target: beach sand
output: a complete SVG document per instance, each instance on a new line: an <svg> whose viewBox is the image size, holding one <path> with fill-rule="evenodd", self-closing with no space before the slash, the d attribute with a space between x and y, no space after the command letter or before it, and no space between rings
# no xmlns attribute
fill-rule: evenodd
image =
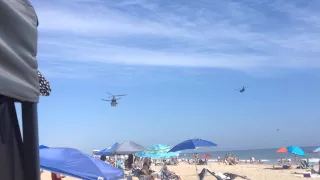
<svg viewBox="0 0 320 180"><path fill-rule="evenodd" d="M200 173L203 168L207 168L212 171L217 172L228 172L246 176L252 180L293 180L304 179L301 174L306 170L294 169L273 169L273 165L255 165L247 164L249 165L240 164L242 165L229 166L221 164L213 163L209 163L208 165L204 165L198 166L198 173ZM181 163L177 166L168 166L169 170L174 172L179 175L180 175L183 180L197 180L196 171L195 166ZM49 172L44 172L41 176L41 180L51 180ZM217 179L210 175L205 176L205 180L214 180ZM151 169L156 171L161 169L161 166L152 166ZM76 178L67 177L65 180L76 180ZM318 167L313 168L318 170ZM314 179L320 179L320 178L311 178ZM242 178L236 178L240 180ZM133 179L138 179L137 177Z"/></svg>

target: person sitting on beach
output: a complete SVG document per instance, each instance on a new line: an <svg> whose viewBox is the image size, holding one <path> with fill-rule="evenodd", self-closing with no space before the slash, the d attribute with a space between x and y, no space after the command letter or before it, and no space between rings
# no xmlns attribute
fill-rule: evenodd
<svg viewBox="0 0 320 180"><path fill-rule="evenodd" d="M164 164L161 170L161 172L165 179L166 179L181 180L180 176L177 175L173 172L168 169L166 164Z"/></svg>
<svg viewBox="0 0 320 180"><path fill-rule="evenodd" d="M63 180L61 179L66 177L66 176L58 174L54 174L56 173L51 172L51 179L54 180Z"/></svg>
<svg viewBox="0 0 320 180"><path fill-rule="evenodd" d="M143 176L149 180L153 180L154 179L152 175L151 176L152 172L153 171L151 171L149 166L148 163L145 162L143 165L143 167L140 171L140 176Z"/></svg>

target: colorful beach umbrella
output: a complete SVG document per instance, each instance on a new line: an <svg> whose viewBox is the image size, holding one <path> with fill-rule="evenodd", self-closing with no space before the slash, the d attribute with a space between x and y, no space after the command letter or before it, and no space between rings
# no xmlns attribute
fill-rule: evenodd
<svg viewBox="0 0 320 180"><path fill-rule="evenodd" d="M159 159L166 159L179 156L179 152L161 152L157 153L147 152L139 152L134 155L140 157L144 158Z"/></svg>
<svg viewBox="0 0 320 180"><path fill-rule="evenodd" d="M287 146L289 147L284 147L277 150L276 152L283 153L288 152L296 155L303 156L305 155L304 151L299 147L295 146Z"/></svg>
<svg viewBox="0 0 320 180"><path fill-rule="evenodd" d="M166 144L154 144L156 145L152 145L149 149L148 147L147 151L152 152L168 152L171 148L172 147Z"/></svg>
<svg viewBox="0 0 320 180"><path fill-rule="evenodd" d="M168 145L164 144L157 144L153 145L145 151L139 152L135 154L135 155L139 157L143 157L146 158L146 157L154 159L167 159L173 157L179 156L179 153L181 152L167 152L172 148Z"/></svg>
<svg viewBox="0 0 320 180"><path fill-rule="evenodd" d="M172 148L169 152L173 152L185 150L194 150L201 147L214 147L218 145L212 142L207 140L197 139L191 139L189 140L184 141L177 145Z"/></svg>
<svg viewBox="0 0 320 180"><path fill-rule="evenodd" d="M212 155L210 154L205 154L202 156L204 159L208 159L212 158Z"/></svg>

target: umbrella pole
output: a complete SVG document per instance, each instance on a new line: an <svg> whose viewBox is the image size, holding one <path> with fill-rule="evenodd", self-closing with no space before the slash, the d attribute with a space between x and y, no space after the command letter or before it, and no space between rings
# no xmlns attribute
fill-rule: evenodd
<svg viewBox="0 0 320 180"><path fill-rule="evenodd" d="M194 161L195 163L196 175L198 171L197 168L197 163L195 155L195 151L193 150Z"/></svg>

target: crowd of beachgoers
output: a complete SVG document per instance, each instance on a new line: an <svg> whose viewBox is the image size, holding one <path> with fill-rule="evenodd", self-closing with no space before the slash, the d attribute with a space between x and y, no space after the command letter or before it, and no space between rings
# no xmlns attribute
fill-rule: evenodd
<svg viewBox="0 0 320 180"><path fill-rule="evenodd" d="M174 157L174 158L158 160L149 158L143 158L132 156L101 156L97 156L99 159L115 167L123 169L126 175L126 179L153 180L157 179L164 180L170 179L171 180L195 180L199 179L212 180L219 179L217 180L232 179L247 179L258 180L263 179L278 180L291 180L300 179L305 176L315 177L319 177L317 169L318 171L319 166L311 166L306 160L302 160L296 157L289 159L279 159L279 163L272 165L259 163L259 161L252 157L250 159L247 163L228 153L224 158L219 157L213 158L217 161L211 162L209 159L199 158L196 153L193 158L182 158ZM44 172L42 180L49 180L50 176L48 172ZM75 178L59 176L61 179L70 180Z"/></svg>
<svg viewBox="0 0 320 180"><path fill-rule="evenodd" d="M250 157L249 160L241 160L233 155L231 154L226 154L225 157L216 157L214 162L210 161L206 158L199 158L197 153L195 153L193 158L182 158L174 157L169 159L159 160L148 158L142 158L135 156L121 156L117 157L113 156L108 157L103 155L101 156L96 156L101 160L114 166L125 170L128 176L132 178L137 177L144 180L162 179L166 180L167 179L177 180L184 179L179 174L171 170L169 170L168 166L176 168L180 166L191 165L191 167L197 166L197 168L202 170L197 171L199 179L209 179L208 175L217 179L234 179L238 178L247 179L251 179L243 174L238 174L229 172L219 173L213 171L206 167L211 164L228 166L237 165L241 166L244 165L263 165L262 159L255 159L254 157ZM302 160L296 156L291 159L279 159L278 164L273 165L271 169L300 169L314 175L319 173L314 168L307 160ZM133 158L132 163L130 158Z"/></svg>
<svg viewBox="0 0 320 180"><path fill-rule="evenodd" d="M311 164L308 159L302 159L297 156L290 158L283 158L278 160L278 162L272 165L268 164L264 164L262 160L250 156L248 160L244 160L229 153L222 157L218 156L214 158L211 154L206 153L199 157L198 153L194 153L192 156L181 158L178 156L162 159L158 159L146 157L140 157L133 154L125 155L117 155L107 156L103 154L101 155L93 155L93 157L110 165L123 170L126 179L153 180L157 179L164 180L201 179L199 180L207 179L205 180L216 179L220 180L235 179L276 179L289 180L301 177L320 177L319 173L320 161L319 164ZM50 180L74 179L69 177L51 172L50 175ZM47 180L48 172L41 170L43 178Z"/></svg>

